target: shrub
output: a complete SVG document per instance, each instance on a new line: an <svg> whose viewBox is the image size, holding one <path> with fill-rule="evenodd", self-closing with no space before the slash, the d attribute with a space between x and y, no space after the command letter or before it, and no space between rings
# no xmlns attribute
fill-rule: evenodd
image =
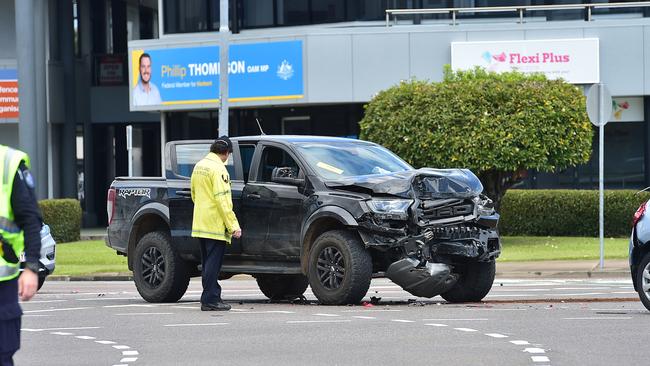
<svg viewBox="0 0 650 366"><path fill-rule="evenodd" d="M498 74L479 69L468 71L451 71L448 67L442 82L406 81L379 93L365 106L365 115L360 124L360 137L380 144L390 149L415 167L456 168L468 168L474 171L481 180L488 196L493 199L498 207L505 191L521 179L528 169L550 172L588 162L591 152L593 128L588 119L582 89L561 80L547 80L544 75L512 72Z"/></svg>
<svg viewBox="0 0 650 366"><path fill-rule="evenodd" d="M80 232L82 212L79 201L75 199L51 199L39 201L39 205L43 216L44 223L49 225L52 235L57 243L77 241L80 239Z"/></svg>
<svg viewBox="0 0 650 366"><path fill-rule="evenodd" d="M500 210L501 218L499 225L501 235L562 236L585 236L594 237L599 235L599 194L597 190L509 190L504 197ZM634 191L628 190L606 190L604 195L605 207L605 237L624 237L630 235L632 218L639 205L650 198L650 193L646 192L638 194Z"/></svg>

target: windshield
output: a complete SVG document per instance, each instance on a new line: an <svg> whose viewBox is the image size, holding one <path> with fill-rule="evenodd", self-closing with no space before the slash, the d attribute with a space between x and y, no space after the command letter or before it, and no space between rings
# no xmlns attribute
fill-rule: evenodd
<svg viewBox="0 0 650 366"><path fill-rule="evenodd" d="M386 174L406 171L414 169L390 151L378 145L352 142L305 143L297 144L298 149L306 159L308 163L316 172L320 176L327 180L331 180L349 177L367 175Z"/></svg>

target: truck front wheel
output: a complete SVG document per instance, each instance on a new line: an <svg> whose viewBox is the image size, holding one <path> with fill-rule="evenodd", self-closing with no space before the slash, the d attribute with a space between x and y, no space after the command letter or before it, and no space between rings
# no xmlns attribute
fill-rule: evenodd
<svg viewBox="0 0 650 366"><path fill-rule="evenodd" d="M366 294L370 285L372 274L372 261L370 253L366 250L356 234L349 231L338 230L326 232L317 238L309 254L309 263L308 276L311 287L315 295L322 304L329 305L354 304L359 303Z"/></svg>
<svg viewBox="0 0 650 366"><path fill-rule="evenodd" d="M265 296L272 300L292 300L302 296L308 286L308 279L303 275L281 275L261 274L255 276L260 289Z"/></svg>
<svg viewBox="0 0 650 366"><path fill-rule="evenodd" d="M451 303L468 302L476 302L480 301L487 295L491 288L495 277L495 261L479 262L468 263L462 266L459 271L460 277L457 283L448 291L440 295L445 299Z"/></svg>
<svg viewBox="0 0 650 366"><path fill-rule="evenodd" d="M187 289L190 277L186 265L171 244L171 239L168 233L159 231L148 233L142 237L135 248L133 262L134 282L139 293L146 301L154 303L169 302L175 302L183 296Z"/></svg>

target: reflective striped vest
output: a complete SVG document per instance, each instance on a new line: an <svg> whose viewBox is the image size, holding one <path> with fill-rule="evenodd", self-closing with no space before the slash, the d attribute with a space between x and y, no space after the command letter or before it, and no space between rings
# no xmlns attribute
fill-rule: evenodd
<svg viewBox="0 0 650 366"><path fill-rule="evenodd" d="M4 248L8 250L13 250L15 257L19 257L24 249L24 234L14 221L14 214L11 204L11 198L14 179L19 168L20 162L24 161L27 166L29 166L29 157L24 153L0 144L0 234L5 242ZM11 263L6 260L4 250L0 249L2 256L0 256L0 281L7 281L17 277L19 274L19 263Z"/></svg>

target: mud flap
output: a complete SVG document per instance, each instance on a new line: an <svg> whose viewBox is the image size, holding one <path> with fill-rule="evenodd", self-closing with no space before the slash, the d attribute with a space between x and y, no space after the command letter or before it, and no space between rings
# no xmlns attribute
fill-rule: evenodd
<svg viewBox="0 0 650 366"><path fill-rule="evenodd" d="M410 258L406 258L393 263L389 266L385 274L389 279L413 295L420 297L433 297L449 290L456 282L458 278L456 275L451 273L451 269L447 264L427 262L424 266L418 267L420 261Z"/></svg>

